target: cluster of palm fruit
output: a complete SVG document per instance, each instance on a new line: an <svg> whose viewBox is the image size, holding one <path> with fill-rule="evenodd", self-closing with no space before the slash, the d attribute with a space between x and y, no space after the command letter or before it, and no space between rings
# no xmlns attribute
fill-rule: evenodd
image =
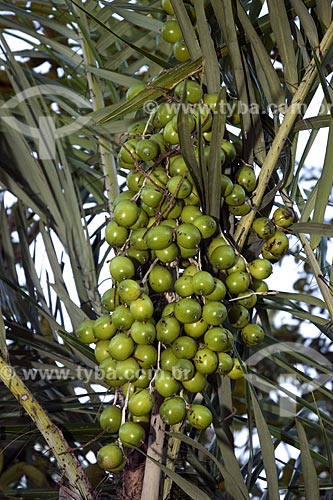
<svg viewBox="0 0 333 500"><path fill-rule="evenodd" d="M174 15L174 11L172 6L170 0L162 0L161 4L162 8L169 17L165 22L162 29L161 34L162 38L167 42L172 44L173 55L177 61L182 62L188 61L190 59L190 55L182 34L181 28L178 22L174 17L169 18ZM185 3L186 8L189 15L192 21L195 22L195 11L193 7L190 3Z"/></svg>
<svg viewBox="0 0 333 500"><path fill-rule="evenodd" d="M261 256L249 262L237 252L214 218L204 213L194 181L181 152L177 130L177 112L168 101L163 101L149 119L135 123L122 141L118 156L119 167L126 173L126 188L113 202L113 215L106 227L105 238L115 253L109 264L113 286L102 295L104 314L95 320L86 320L76 331L83 343L95 343L95 357L107 384L123 394L111 405L106 407L100 415L100 424L103 430L119 437L112 443L104 446L98 452L98 462L106 470L114 472L122 469L127 461L124 447L142 446L146 436L145 428L155 403L159 406L160 416L168 426L186 421L196 429L203 430L211 424L213 417L211 410L201 403L200 396L210 377L225 375L235 380L243 377L243 369L235 348L235 342L242 342L248 346L256 346L264 339L264 331L260 325L251 321L258 296L268 290L265 280L272 273L272 263L277 262L288 249L288 239L284 231L293 221L293 212L285 207L278 208L271 219L260 217L255 219L252 229L262 241ZM258 182L253 168L238 161L234 144L224 139L221 145L221 182L224 205L232 215L239 217L251 210L250 197ZM190 80L186 86L187 101L194 106L190 117L194 149L199 121L205 143L204 150L208 162L212 115L218 96L204 93L198 82ZM184 82L174 89L174 98L183 97ZM196 103L207 104L207 113L195 113ZM116 404L122 400L122 408Z"/></svg>

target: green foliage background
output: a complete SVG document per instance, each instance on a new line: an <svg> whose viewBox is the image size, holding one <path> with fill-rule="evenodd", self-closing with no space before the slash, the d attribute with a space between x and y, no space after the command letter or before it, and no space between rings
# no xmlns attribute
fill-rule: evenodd
<svg viewBox="0 0 333 500"><path fill-rule="evenodd" d="M38 138L22 135L4 119L0 119L0 187L0 302L2 313L0 345L3 359L21 375L26 368L50 369L60 365L73 379L23 381L64 436L94 488L90 493L85 479L75 492L74 477L63 477L53 454L38 428L18 403L11 388L0 385L1 438L0 491L4 498L54 498L69 487L74 498L119 498L121 476L107 478L89 461L108 436L100 436L98 417L106 387L98 380L83 381L77 378L77 366L95 368L93 351L78 342L73 332L82 320L101 314L100 292L106 263L110 256L102 234L115 195L124 188L123 173L115 161L121 135L141 113L143 104L160 96L203 67L208 89L215 92L223 81L228 94L246 104L257 104L261 114L243 113L239 135L226 128L244 162L255 163L261 171L254 205L265 215L274 203L287 202L294 207L300 220L293 225L295 266L303 270L293 293L276 293L261 299L257 312L266 331L266 347L285 340L309 346L328 360L327 368L300 351L292 356L281 352L259 362L255 376L288 395L297 404L297 417L280 418L278 403L250 384L238 392L226 380L203 396L215 412L215 425L211 436L186 433L172 435L181 448L173 463L164 464L175 484L170 498L208 498L267 498L267 487L270 499L332 498L332 383L308 393L306 397L293 395L279 386L278 373L289 373L303 382L316 377L317 373L330 372L333 310L331 264L327 252L332 231L328 209L331 203L333 138L330 77L333 34L331 1L325 0L268 0L268 14L261 15L263 0L193 0L200 22L195 32L182 2L172 1L192 59L181 66L173 59L170 46L160 38L164 17L159 0L130 3L126 1L0 1L1 87L1 116L17 120L38 129L40 116L51 116L58 130L82 116L88 118L84 127L56 140L56 155L51 159L42 157ZM325 160L321 170L312 170L311 189L303 189L308 155L321 127L328 127ZM213 201L206 209L215 215L219 208L218 183L202 182L215 171L199 171L204 199ZM230 234L241 247L249 248L252 240L246 239L252 219L247 215L237 227L230 225ZM325 95L319 113L304 120L300 105L310 105L318 87ZM11 98L28 89L50 84L48 91L8 107ZM131 101L123 100L128 87L139 81L147 82L147 89ZM308 131L308 141L299 162L295 159L300 132ZM29 49L17 50L7 37L9 33L18 40L29 40ZM276 311L284 311L290 320L283 326L274 321ZM274 451L286 445L293 448L294 459ZM275 103L280 113L264 113L269 103ZM76 388L85 390L88 398L83 405ZM281 274L281 288L285 280L283 263L274 271ZM190 155L190 145L183 140L184 155ZM246 444L236 437L246 435Z"/></svg>

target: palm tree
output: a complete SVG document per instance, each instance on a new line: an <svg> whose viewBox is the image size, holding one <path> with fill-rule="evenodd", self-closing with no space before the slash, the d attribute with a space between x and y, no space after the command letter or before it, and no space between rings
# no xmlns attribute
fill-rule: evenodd
<svg viewBox="0 0 333 500"><path fill-rule="evenodd" d="M331 2L327 0L244 0L166 1L154 0L99 2L1 1L0 29L1 58L0 183L1 189L0 276L1 424L0 489L4 498L112 498L155 499L332 498L331 407L330 375L333 308L329 238L333 235L330 222L332 134L330 72L333 31ZM145 426L146 438L144 445L125 449L124 470L106 472L95 463L99 450L118 437L102 430L98 420L104 408L113 403L122 404L124 418L130 392L122 391L101 378L94 352L95 342L82 338L82 327L109 313L102 295L112 287L108 263L125 248L106 243L105 226L113 218L117 195L127 190L129 174L143 169L140 158L125 162L119 153L131 132L140 143L143 134L133 132L132 125L142 121L156 128L156 109L163 102L178 110L172 128L178 129L179 141L166 141L154 166L167 165L180 151L186 168L173 187L153 184L166 202L154 221L158 228L162 212L183 204L179 191L186 177L203 212L214 219L224 240L222 247L251 263L259 256L264 242L257 233L278 229L284 243L289 238L289 256L274 264L274 273L281 277L281 290L285 289L287 258L299 272L293 292L257 289L257 302L250 307L253 323L261 323L266 336L259 346L240 341L240 325L230 314L239 314L231 288L224 302L229 314L228 326L233 334L231 354L243 378L211 373L204 389L197 394L180 392L189 405L196 403L209 410L214 422L206 429L197 428L184 419L168 427L158 411L163 399L156 394L156 403ZM246 201L228 204L224 181L242 184L238 173L245 165L256 177L254 189L245 191ZM195 122L188 113L192 81L206 94L206 101L215 109L210 126L205 127L203 100ZM225 270L218 271L208 256L213 235L200 243L200 259L194 251L191 262L227 282ZM307 159L321 129L328 129L323 167L312 170ZM161 301L176 302L180 297L173 292L152 292L156 322L161 316ZM166 266L174 281L188 263L186 252ZM150 253L140 277L147 281L157 262ZM321 90L324 96L318 113L304 115ZM170 43L170 26L182 37L178 44ZM305 132L308 139L300 156L296 147ZM287 373L298 393L282 382ZM153 170L143 171L149 182ZM296 214L292 225L284 218Z"/></svg>

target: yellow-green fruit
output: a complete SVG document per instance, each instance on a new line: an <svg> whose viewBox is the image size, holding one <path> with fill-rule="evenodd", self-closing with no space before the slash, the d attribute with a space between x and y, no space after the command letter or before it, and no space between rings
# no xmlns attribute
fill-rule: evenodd
<svg viewBox="0 0 333 500"><path fill-rule="evenodd" d="M273 214L273 221L276 226L285 228L290 226L294 222L295 218L295 216L294 212L291 208L285 207L281 207L277 209L276 209L274 213Z"/></svg>
<svg viewBox="0 0 333 500"><path fill-rule="evenodd" d="M128 409L133 415L137 416L141 416L149 414L153 407L154 403L154 396L149 389L144 389L130 397L128 403Z"/></svg>
<svg viewBox="0 0 333 500"><path fill-rule="evenodd" d="M256 324L247 324L242 330L241 334L241 338L244 344L252 347L257 345L262 342L265 336L264 330L258 325Z"/></svg>
<svg viewBox="0 0 333 500"><path fill-rule="evenodd" d="M151 270L149 274L149 284L153 291L158 292L156 293L161 293L165 292L170 289L173 281L172 274L169 269L162 265L156 264Z"/></svg>
<svg viewBox="0 0 333 500"><path fill-rule="evenodd" d="M138 423L128 421L130 422L125 422L120 426L119 431L119 438L123 445L130 448L137 447L141 446L145 439L145 432L142 426Z"/></svg>
<svg viewBox="0 0 333 500"><path fill-rule="evenodd" d="M201 430L206 429L212 422L213 416L210 410L206 407L202 405L197 404L193 404L187 412L187 418L190 424L195 428Z"/></svg>
<svg viewBox="0 0 333 500"><path fill-rule="evenodd" d="M97 338L95 336L94 331L94 327L95 321L93 320L87 320L82 322L76 330L76 334L80 341L85 344L88 344L96 342Z"/></svg>
<svg viewBox="0 0 333 500"><path fill-rule="evenodd" d="M100 467L107 471L111 471L115 468L119 466L123 461L123 454L121 450L117 444L113 443L114 444L109 444L104 446L98 450L97 455L97 462Z"/></svg>
<svg viewBox="0 0 333 500"><path fill-rule="evenodd" d="M118 432L121 422L122 412L120 408L114 405L112 405L105 408L102 412L100 416L99 421L101 428L105 431L112 434Z"/></svg>

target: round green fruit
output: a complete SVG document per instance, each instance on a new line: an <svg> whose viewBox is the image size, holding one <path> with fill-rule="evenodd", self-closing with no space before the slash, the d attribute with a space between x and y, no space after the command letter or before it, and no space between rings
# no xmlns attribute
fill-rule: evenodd
<svg viewBox="0 0 333 500"><path fill-rule="evenodd" d="M203 239L207 239L213 236L215 233L217 229L217 224L214 218L208 215L201 215L194 219L193 223L199 230Z"/></svg>
<svg viewBox="0 0 333 500"><path fill-rule="evenodd" d="M203 374L203 375L207 375L215 372L217 368L218 364L218 358L216 353L207 347L203 347L198 349L193 360L194 365L197 371Z"/></svg>
<svg viewBox="0 0 333 500"><path fill-rule="evenodd" d="M253 168L246 165L242 165L236 173L235 179L237 183L238 184L242 186L247 192L253 192L256 187L257 182L255 174Z"/></svg>
<svg viewBox="0 0 333 500"><path fill-rule="evenodd" d="M184 324L184 332L190 337L195 338L199 338L205 333L208 328L208 324L205 322L203 318L200 318L199 320L193 323L190 323Z"/></svg>
<svg viewBox="0 0 333 500"><path fill-rule="evenodd" d="M128 257L122 256L116 256L111 260L109 268L111 276L114 281L119 282L123 280L132 278L135 272L135 268L133 262Z"/></svg>
<svg viewBox="0 0 333 500"><path fill-rule="evenodd" d="M127 228L119 225L117 223L115 220L111 220L107 225L105 231L105 239L110 246L115 247L120 247L126 242L129 233Z"/></svg>
<svg viewBox="0 0 333 500"><path fill-rule="evenodd" d="M223 327L214 327L208 330L207 330L204 336L204 342L207 347L213 351L218 352L225 352L231 348L230 341L231 332Z"/></svg>
<svg viewBox="0 0 333 500"><path fill-rule="evenodd" d="M132 279L126 279L122 281L118 285L117 289L119 296L122 300L124 302L127 304L139 298L139 297L141 293L141 288L138 282Z"/></svg>
<svg viewBox="0 0 333 500"><path fill-rule="evenodd" d="M154 250L160 250L165 248L171 245L173 238L173 234L174 232L172 228L166 225L161 225L150 228L147 232L146 237L146 242L149 249Z"/></svg>
<svg viewBox="0 0 333 500"><path fill-rule="evenodd" d="M265 336L264 330L258 325L256 324L247 324L242 330L241 334L241 338L244 344L251 347L255 346L261 343L263 340Z"/></svg>
<svg viewBox="0 0 333 500"><path fill-rule="evenodd" d="M130 357L134 350L134 343L131 337L130 337L125 333L118 333L111 339L109 345L108 349L111 357L116 360L121 361L119 360L124 360Z"/></svg>
<svg viewBox="0 0 333 500"><path fill-rule="evenodd" d="M149 274L149 279L148 277L149 284L153 291L158 292L156 293L161 293L165 292L171 288L173 280L172 274L171 274L170 270L163 266L158 264L156 264L151 270Z"/></svg>
<svg viewBox="0 0 333 500"><path fill-rule="evenodd" d="M133 356L136 360L142 369L143 368L151 368L155 366L157 361L158 354L157 353L157 349L152 345L146 345L140 344L142 345L137 345L134 351Z"/></svg>
<svg viewBox="0 0 333 500"><path fill-rule="evenodd" d="M175 380L183 382L184 381L189 380L194 376L195 372L195 368L192 362L188 359L184 358L179 358L181 359L177 359L177 360L172 368L172 375Z"/></svg>
<svg viewBox="0 0 333 500"><path fill-rule="evenodd" d="M158 188L148 187L143 187L140 197L142 202L146 204L147 206L155 208L161 203L163 196L163 192L157 189Z"/></svg>
<svg viewBox="0 0 333 500"><path fill-rule="evenodd" d="M199 430L203 430L209 427L212 422L213 418L211 411L206 407L202 405L198 404L193 404L187 412L187 418L190 424L195 428Z"/></svg>
<svg viewBox="0 0 333 500"><path fill-rule="evenodd" d="M244 373L242 367L238 358L234 358L233 361L233 366L231 370L227 373L227 376L233 380L238 380L244 377Z"/></svg>
<svg viewBox="0 0 333 500"><path fill-rule="evenodd" d="M202 317L206 323L213 326L217 326L221 324L226 320L227 316L227 312L226 308L223 303L216 301L207 301L204 305L202 309Z"/></svg>
<svg viewBox="0 0 333 500"><path fill-rule="evenodd" d="M102 296L101 299L102 306L108 311L110 312L114 311L114 310L116 306L115 302L116 300L116 292L115 288L111 288L111 289L105 291Z"/></svg>
<svg viewBox="0 0 333 500"><path fill-rule="evenodd" d="M187 197L191 193L192 189L192 185L189 181L189 180L180 175L175 175L177 176L170 177L170 178L167 184L167 187L172 196L176 198L183 199Z"/></svg>
<svg viewBox="0 0 333 500"><path fill-rule="evenodd" d="M191 80L187 80L185 83L185 81L181 82L175 87L174 92L175 96L180 97L178 98L183 99L184 89L186 85L186 98L189 103L198 103L201 98L203 93L202 90L201 85L196 82Z"/></svg>
<svg viewBox="0 0 333 500"><path fill-rule="evenodd" d="M191 379L187 380L183 380L182 383L183 386L188 392L193 393L199 393L204 390L207 384L207 381L205 376L201 373L197 371L196 371L194 375Z"/></svg>
<svg viewBox="0 0 333 500"><path fill-rule="evenodd" d="M290 226L294 222L295 218L295 216L294 212L291 208L285 207L278 207L273 214L273 221L276 226L285 228Z"/></svg>
<svg viewBox="0 0 333 500"><path fill-rule="evenodd" d="M236 158L237 152L236 154L236 149L233 143L225 139L223 139L221 145L221 147L225 155L226 161L226 163L232 163Z"/></svg>
<svg viewBox="0 0 333 500"><path fill-rule="evenodd" d="M235 328L242 328L249 323L250 319L250 315L248 309L240 304L235 304L237 305L232 306L228 312L228 318L231 325Z"/></svg>
<svg viewBox="0 0 333 500"><path fill-rule="evenodd" d="M275 226L271 220L266 217L260 217L256 219L255 219L252 224L252 228L258 236L259 238L264 239L268 239L273 236L276 230Z"/></svg>
<svg viewBox="0 0 333 500"><path fill-rule="evenodd" d="M93 328L96 339L101 340L107 340L114 336L117 330L117 329L113 323L112 324L112 319L110 315L102 315L101 317L97 318L94 322Z"/></svg>
<svg viewBox="0 0 333 500"><path fill-rule="evenodd" d="M143 443L145 439L145 432L142 426L138 423L128 421L130 422L125 422L120 426L119 431L119 438L123 445L130 448L135 447L140 447Z"/></svg>
<svg viewBox="0 0 333 500"><path fill-rule="evenodd" d="M190 223L185 224L181 224L176 230L176 236L178 245L187 249L194 249L198 248L201 240L201 234L198 228Z"/></svg>
<svg viewBox="0 0 333 500"><path fill-rule="evenodd" d="M234 264L236 257L235 251L231 246L227 245L221 245L216 248L211 254L209 260L213 267L219 270L229 269Z"/></svg>
<svg viewBox="0 0 333 500"><path fill-rule="evenodd" d="M184 400L180 397L173 397L166 400L162 403L160 408L159 413L164 423L168 425L174 425L181 422L184 418L186 414L186 405Z"/></svg>
<svg viewBox="0 0 333 500"><path fill-rule="evenodd" d="M227 276L225 283L230 293L234 295L238 294L248 289L250 284L250 276L247 272L238 271Z"/></svg>
<svg viewBox="0 0 333 500"><path fill-rule="evenodd" d="M134 319L133 315L131 313L129 308L123 305L121 305L116 307L113 313L112 317L112 321L113 325L119 329L123 330L127 330L130 329L133 323Z"/></svg>
<svg viewBox="0 0 333 500"><path fill-rule="evenodd" d="M136 393L129 398L128 405L128 409L133 415L138 416L143 416L149 414L153 407L154 403L154 397L152 393L151 393L149 389L144 389L137 393Z"/></svg>
<svg viewBox="0 0 333 500"><path fill-rule="evenodd" d="M218 362L217 373L222 374L226 374L232 370L234 364L234 360L233 359L228 353L224 352L219 352L218 355Z"/></svg>
<svg viewBox="0 0 333 500"><path fill-rule="evenodd" d="M172 19L165 22L162 28L161 34L163 39L168 42L170 43L174 43L182 39L183 37L181 29L179 24L176 20Z"/></svg>
<svg viewBox="0 0 333 500"><path fill-rule="evenodd" d="M200 208L196 206L189 205L183 207L182 212L180 217L182 223L193 223L195 219L201 216L202 214Z"/></svg>
<svg viewBox="0 0 333 500"><path fill-rule="evenodd" d="M176 340L180 334L180 325L179 320L172 316L166 316L161 318L160 318L156 325L157 339L159 341L166 344L170 344Z"/></svg>
<svg viewBox="0 0 333 500"><path fill-rule="evenodd" d="M154 380L155 387L158 393L163 397L168 397L172 396L178 392L180 387L178 382L173 376L169 370L162 370L164 369L158 371Z"/></svg>
<svg viewBox="0 0 333 500"><path fill-rule="evenodd" d="M174 286L174 291L181 297L187 297L191 296L194 292L193 283L193 277L191 276L186 276L182 275L175 281Z"/></svg>
<svg viewBox="0 0 333 500"><path fill-rule="evenodd" d="M113 214L114 220L119 226L124 227L129 227L133 225L137 220L140 212L139 208L134 201L125 200L118 203L115 208Z"/></svg>
<svg viewBox="0 0 333 500"><path fill-rule="evenodd" d="M130 334L133 340L137 344L142 345L147 344L151 344L154 342L156 335L156 330L155 326L152 322L148 321L139 321L135 320L132 324L130 330Z"/></svg>
<svg viewBox="0 0 333 500"><path fill-rule="evenodd" d="M102 412L99 418L99 423L102 429L107 432L112 434L118 432L121 422L122 412L120 408L116 406L112 405L105 408Z"/></svg>
<svg viewBox="0 0 333 500"><path fill-rule="evenodd" d="M143 139L139 140L136 146L136 153L142 161L149 161L153 160L158 156L160 152L160 148L158 143L150 139Z"/></svg>
<svg viewBox="0 0 333 500"><path fill-rule="evenodd" d="M110 357L108 350L108 348L109 340L100 340L96 342L96 344L94 353L97 363L99 364L107 358Z"/></svg>
<svg viewBox="0 0 333 500"><path fill-rule="evenodd" d="M214 288L215 288L215 284L213 276L208 272L206 271L199 271L193 276L192 281L193 290L195 294L200 295L206 296L213 292Z"/></svg>
<svg viewBox="0 0 333 500"><path fill-rule="evenodd" d="M140 377L141 371L140 367L137 361L132 357L128 358L117 362L116 369L116 375L118 380L122 381L122 385L127 382L132 382L136 381Z"/></svg>
<svg viewBox="0 0 333 500"><path fill-rule="evenodd" d="M163 263L169 263L174 262L177 258L179 253L179 249L175 243L170 243L172 244L163 249L155 251L156 255L157 258Z"/></svg>
<svg viewBox="0 0 333 500"><path fill-rule="evenodd" d="M213 290L210 294L206 295L206 299L210 301L219 301L223 300L227 292L226 287L222 281L218 278L214 277L214 286Z"/></svg>
<svg viewBox="0 0 333 500"><path fill-rule="evenodd" d="M129 87L126 93L126 100L128 100L133 99L133 98L144 90L145 90L146 86L144 82L139 82Z"/></svg>
<svg viewBox="0 0 333 500"><path fill-rule="evenodd" d="M175 355L178 359L182 358L189 359L193 358L197 350L197 345L196 341L192 337L184 335L177 338L172 344L172 350Z"/></svg>
<svg viewBox="0 0 333 500"><path fill-rule="evenodd" d="M135 320L142 321L146 321L153 317L154 310L154 306L152 301L147 294L143 293L140 298L135 300L130 303L130 311L133 316Z"/></svg>
<svg viewBox="0 0 333 500"><path fill-rule="evenodd" d="M172 350L172 346L162 350L160 357L160 363L161 369L167 371L171 372L173 366L176 362L178 358L175 356Z"/></svg>
<svg viewBox="0 0 333 500"><path fill-rule="evenodd" d="M87 344L93 343L97 341L97 339L95 336L94 329L95 321L93 320L87 320L82 322L76 330L76 334L79 339L82 343Z"/></svg>
<svg viewBox="0 0 333 500"><path fill-rule="evenodd" d="M138 139L130 139L125 142L120 149L119 154L119 158L125 163L134 165L134 163L138 160L138 156L136 153L136 147L138 143Z"/></svg>
<svg viewBox="0 0 333 500"><path fill-rule="evenodd" d="M193 323L199 320L201 316L201 306L197 300L189 298L185 298L178 301L175 305L174 312L176 319L180 322L184 324L189 323Z"/></svg>
<svg viewBox="0 0 333 500"><path fill-rule="evenodd" d="M261 258L257 258L252 261L248 264L248 269L251 273L252 277L258 280L262 280L267 278L271 275L273 271L273 267L271 262L269 260Z"/></svg>
<svg viewBox="0 0 333 500"><path fill-rule="evenodd" d="M123 461L123 454L121 450L118 445L114 443L115 444L108 444L99 449L97 453L97 462L99 466L103 469L107 471L111 471L115 468L119 466Z"/></svg>
<svg viewBox="0 0 333 500"><path fill-rule="evenodd" d="M184 40L178 40L173 46L173 54L176 60L180 62L185 62L189 60L190 58L190 54L186 44Z"/></svg>
<svg viewBox="0 0 333 500"><path fill-rule="evenodd" d="M289 242L287 237L285 233L281 231L276 231L274 235L271 238L267 239L262 247L261 252L264 258L274 262L280 260L283 255L288 251L289 246Z"/></svg>
<svg viewBox="0 0 333 500"><path fill-rule="evenodd" d="M244 188L238 184L234 184L232 192L227 196L225 197L225 201L227 205L232 206L238 206L244 204L246 198L246 194Z"/></svg>

